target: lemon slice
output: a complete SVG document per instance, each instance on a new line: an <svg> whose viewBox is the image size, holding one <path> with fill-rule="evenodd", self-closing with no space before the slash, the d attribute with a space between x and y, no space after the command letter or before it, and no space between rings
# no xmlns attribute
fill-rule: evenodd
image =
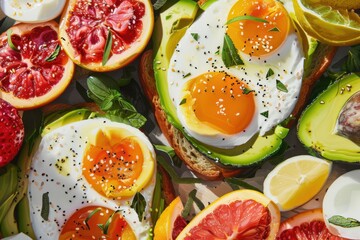
<svg viewBox="0 0 360 240"><path fill-rule="evenodd" d="M339 3L332 5L324 5L327 4L332 4L330 0L324 2L321 0L293 0L294 8L297 19L307 33L320 41L330 45L341 46L346 46L358 44L360 43L360 16L352 9L347 7L350 3L338 8ZM346 1L350 2L354 1Z"/></svg>
<svg viewBox="0 0 360 240"><path fill-rule="evenodd" d="M286 160L274 168L266 177L264 183L264 194L274 202L276 203L281 211L287 211L297 207L305 203L314 197L321 189L325 183L331 171L331 162L308 155L301 155L299 156L293 157Z"/></svg>

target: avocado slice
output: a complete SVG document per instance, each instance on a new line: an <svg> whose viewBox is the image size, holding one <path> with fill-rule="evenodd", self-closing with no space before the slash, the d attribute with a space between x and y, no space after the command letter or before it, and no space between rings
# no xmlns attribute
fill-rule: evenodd
<svg viewBox="0 0 360 240"><path fill-rule="evenodd" d="M298 138L306 147L314 149L323 157L330 160L349 162L351 163L360 162L360 146L350 139L339 134L337 130L337 124L340 113L344 106L353 95L360 91L360 74L354 74L347 75L333 84L315 99L307 108L300 117L298 127Z"/></svg>
<svg viewBox="0 0 360 240"><path fill-rule="evenodd" d="M155 53L154 65L153 65L156 82L156 86L160 97L160 103L167 115L167 120L174 126L181 131L184 135L193 145L196 149L217 163L224 165L239 167L245 167L260 163L264 159L275 153L281 146L282 140L287 134L287 130L280 126L278 126L264 136L255 135L252 139L245 144L236 147L232 149L221 149L205 145L191 137L184 131L176 113L176 109L171 100L168 90L167 71L169 67L170 59L175 49L176 45L185 33L188 28L195 19L198 11L198 6L195 2L188 0L181 0L160 14L160 18L156 22L153 40Z"/></svg>

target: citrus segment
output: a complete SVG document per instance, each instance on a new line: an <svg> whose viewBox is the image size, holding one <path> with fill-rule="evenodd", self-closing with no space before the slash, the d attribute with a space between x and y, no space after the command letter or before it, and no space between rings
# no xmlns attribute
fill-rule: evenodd
<svg viewBox="0 0 360 240"><path fill-rule="evenodd" d="M154 240L170 240L174 239L178 236L180 232L186 225L186 221L182 218L181 213L183 209L183 205L179 196L170 203L162 213L156 223L154 230Z"/></svg>
<svg viewBox="0 0 360 240"><path fill-rule="evenodd" d="M331 171L331 163L327 161L314 157L306 155L302 155L287 159L272 170L265 179L264 184L264 194L276 203L282 211L290 210L299 206L305 203L315 196L321 189L325 183Z"/></svg>
<svg viewBox="0 0 360 240"><path fill-rule="evenodd" d="M306 240L310 239L323 240L342 240L343 238L338 237L331 234L328 229L327 229L323 219L322 211L319 207L319 209L314 209L303 212L293 216L293 217L287 219L281 223L278 234L275 240L286 240L290 239L295 240Z"/></svg>
<svg viewBox="0 0 360 240"><path fill-rule="evenodd" d="M192 219L190 222L179 235L177 239L180 240L184 239L188 240L195 239L267 239L274 239L278 230L280 219L280 215L279 210L275 204L261 193L253 190L237 190L224 195L209 205Z"/></svg>
<svg viewBox="0 0 360 240"><path fill-rule="evenodd" d="M25 110L42 106L50 102L59 96L66 88L72 78L74 69L74 65L62 49L58 39L58 26L56 22L50 20L50 22L38 24L16 24L0 36L0 97L12 104L16 108Z"/></svg>
<svg viewBox="0 0 360 240"><path fill-rule="evenodd" d="M93 71L109 71L114 70L126 65L136 58L142 51L150 39L153 28L153 9L149 0L131 0L117 1L93 0L92 4L88 4L88 0L70 0L65 8L60 24L61 36L61 40L65 50L70 57L76 64Z"/></svg>
<svg viewBox="0 0 360 240"><path fill-rule="evenodd" d="M360 43L360 17L353 9L340 8L336 8L330 5L323 5L320 3L314 3L308 0L293 0L294 7L297 19L301 25L308 34L322 42L332 45L339 46L354 45Z"/></svg>
<svg viewBox="0 0 360 240"><path fill-rule="evenodd" d="M360 1L354 0L308 0L309 4L319 4L324 5L331 6L335 8L346 9L359 9L360 7Z"/></svg>

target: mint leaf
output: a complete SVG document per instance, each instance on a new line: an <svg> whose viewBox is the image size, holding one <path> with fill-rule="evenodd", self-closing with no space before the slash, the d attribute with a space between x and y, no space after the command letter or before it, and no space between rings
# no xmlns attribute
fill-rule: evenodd
<svg viewBox="0 0 360 240"><path fill-rule="evenodd" d="M225 24L229 24L235 22L243 20L250 20L259 22L268 23L268 21L264 19L249 15L245 15L241 16L235 17L227 21Z"/></svg>
<svg viewBox="0 0 360 240"><path fill-rule="evenodd" d="M360 221L356 219L352 218L346 218L342 216L338 215L335 215L328 219L329 222L333 224L341 227L348 228L359 227L360 225Z"/></svg>
<svg viewBox="0 0 360 240"><path fill-rule="evenodd" d="M137 192L134 196L131 206L131 208L133 208L138 215L139 222L140 221L142 221L146 205L146 201L143 195L139 192Z"/></svg>
<svg viewBox="0 0 360 240"><path fill-rule="evenodd" d="M228 35L229 34L225 34L224 38L224 42L222 52L222 59L224 63L227 68L234 66L241 65L245 64L244 63L240 57L231 39Z"/></svg>

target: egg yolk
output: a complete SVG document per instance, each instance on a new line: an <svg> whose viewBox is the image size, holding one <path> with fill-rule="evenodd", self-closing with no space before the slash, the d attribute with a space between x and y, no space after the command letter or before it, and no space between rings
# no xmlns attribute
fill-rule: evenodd
<svg viewBox="0 0 360 240"><path fill-rule="evenodd" d="M255 106L254 93L245 82L241 81L235 77L223 72L212 72L200 75L191 80L187 83L186 88L188 93L182 101L181 106L188 109L191 108L197 119L211 126L215 129L226 134L234 134L245 130L252 120L255 110Z"/></svg>
<svg viewBox="0 0 360 240"><path fill-rule="evenodd" d="M103 207L92 206L88 206L80 209L75 212L65 223L61 231L60 235L59 240L66 240L75 239L79 240L98 239L103 239L114 240L121 239L132 240L136 240L135 234L124 218L118 213L110 209Z"/></svg>
<svg viewBox="0 0 360 240"><path fill-rule="evenodd" d="M142 172L144 159L143 153L141 147L137 141L137 139L133 137L126 137L113 143L112 141L105 144L101 144L97 145L89 144L83 159L83 174L91 186L99 193L107 197L119 196L123 191L132 187L136 182Z"/></svg>
<svg viewBox="0 0 360 240"><path fill-rule="evenodd" d="M267 55L279 48L286 39L291 25L289 16L286 10L280 2L275 0L267 0L247 1L244 0L236 2L230 11L228 17L228 21L237 17L244 16L252 16L267 22L262 22L258 20L241 20L228 24L227 33L234 43L235 47L240 51L251 56L256 56L258 57Z"/></svg>

